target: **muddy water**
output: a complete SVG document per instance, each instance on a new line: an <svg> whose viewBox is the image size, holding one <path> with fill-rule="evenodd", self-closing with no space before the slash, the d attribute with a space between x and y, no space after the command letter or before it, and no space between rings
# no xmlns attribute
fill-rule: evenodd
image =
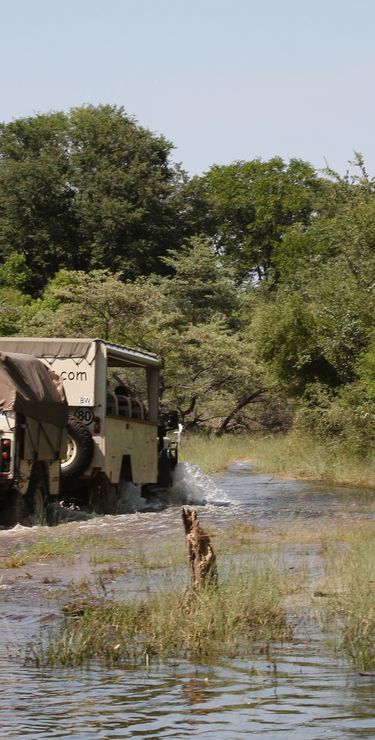
<svg viewBox="0 0 375 740"><path fill-rule="evenodd" d="M304 482L277 481L268 476L254 476L245 464L233 465L222 477L211 480L189 465L180 467L171 501L155 502L153 509L133 491L122 505L128 513L115 517L83 519L76 512L65 512L66 521L47 533L70 540L92 534L91 549L69 563L56 559L29 563L11 569L9 558L41 537L41 527L0 532L0 558L4 565L0 586L0 738L78 738L184 738L188 737L237 739L252 736L270 739L288 735L299 740L320 740L324 738L373 738L375 734L375 681L358 676L350 665L333 657L322 638L316 622L308 616L295 622L295 642L286 646L275 645L269 655L251 660L224 660L213 666L194 665L181 661L132 669L107 669L94 664L88 669L44 669L35 667L31 644L60 611L71 583L93 577L93 570L104 566L93 564L93 551L100 554L103 543L122 543L124 549L119 551L120 571L114 574L112 588L132 593L142 588L142 577L135 568L126 569L126 552L154 552L160 542L181 531L180 504L188 499L198 505L200 521L218 534L229 531L232 526L251 524L262 542L280 542L280 554L292 568L308 568L313 585L321 570L318 548L308 532L327 531L336 526L350 527L352 522L375 518L374 494ZM292 534L304 530L304 541L300 543Z"/></svg>

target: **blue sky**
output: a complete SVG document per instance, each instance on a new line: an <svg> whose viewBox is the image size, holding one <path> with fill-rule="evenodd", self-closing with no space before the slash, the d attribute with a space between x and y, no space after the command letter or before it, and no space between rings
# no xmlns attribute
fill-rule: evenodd
<svg viewBox="0 0 375 740"><path fill-rule="evenodd" d="M85 104L113 103L122 106L143 125L166 136L175 146L174 158L192 174L198 174L215 164L226 164L234 160L280 155L286 158L299 157L322 169L326 161L342 174L356 149L364 154L370 174L375 175L374 127L375 119L375 0L0 0L1 22L0 67L0 121Z"/></svg>

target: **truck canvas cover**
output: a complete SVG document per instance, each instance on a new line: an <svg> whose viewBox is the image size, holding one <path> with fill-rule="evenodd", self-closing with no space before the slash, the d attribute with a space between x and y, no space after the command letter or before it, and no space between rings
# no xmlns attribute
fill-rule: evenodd
<svg viewBox="0 0 375 740"><path fill-rule="evenodd" d="M71 359L79 366L85 359L90 366L95 361L96 355L100 347L104 348L110 364L114 365L116 360L121 360L121 364L138 365L156 367L161 365L160 359L152 353L107 342L103 340L90 338L76 339L70 338L0 337L1 344L5 350L8 346L12 352L34 355L51 363L55 360Z"/></svg>
<svg viewBox="0 0 375 740"><path fill-rule="evenodd" d="M12 353L0 352L0 412L14 411L42 423L46 422L62 428L66 423L68 416L68 407L61 379L38 359L31 355Z"/></svg>
<svg viewBox="0 0 375 740"><path fill-rule="evenodd" d="M93 407L105 404L105 398L100 398L100 388L104 388L105 396L105 375L107 368L137 367L146 368L150 375L156 378L161 362L157 355L142 350L134 349L115 344L98 339L86 338L72 338L0 337L0 349L5 352L20 353L36 356L55 372L59 375L63 382L68 402L70 408ZM156 399L150 412L153 422L157 417L157 391L156 386L153 395Z"/></svg>

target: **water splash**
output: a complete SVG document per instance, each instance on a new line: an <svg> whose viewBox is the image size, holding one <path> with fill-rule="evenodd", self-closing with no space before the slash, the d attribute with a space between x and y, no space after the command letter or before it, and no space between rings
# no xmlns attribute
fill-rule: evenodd
<svg viewBox="0 0 375 740"><path fill-rule="evenodd" d="M158 511L164 508L168 505L163 491L157 492L151 497L146 498L142 496L142 490L141 486L128 482L123 482L119 484L119 498L117 508L118 513L123 514L147 511Z"/></svg>
<svg viewBox="0 0 375 740"><path fill-rule="evenodd" d="M129 482L123 482L119 484L118 514L126 514L138 512L157 512L170 506L193 505L202 505L228 506L230 502L225 492L206 474L197 466L187 462L178 463L173 473L173 483L171 489L155 489L152 495L145 498L142 494L142 487ZM58 524L96 519L98 515L75 506L65 506L57 502L52 504L54 524ZM25 526L20 523L11 529L4 530L4 532L15 532L23 530L27 532L42 525Z"/></svg>
<svg viewBox="0 0 375 740"><path fill-rule="evenodd" d="M199 467L188 462L178 463L174 472L173 483L171 491L171 503L183 503L199 505L210 504L221 506L225 506L229 505L229 500L225 492L219 488L213 479L202 471Z"/></svg>
<svg viewBox="0 0 375 740"><path fill-rule="evenodd" d="M229 505L229 501L225 493L216 485L214 481L197 466L190 463L184 462L177 465L173 474L173 483L171 489L156 489L152 495L145 498L141 495L141 488L131 483L123 484L120 489L119 513L129 513L147 511L157 511L170 506L187 504L196 505L211 504L221 506Z"/></svg>

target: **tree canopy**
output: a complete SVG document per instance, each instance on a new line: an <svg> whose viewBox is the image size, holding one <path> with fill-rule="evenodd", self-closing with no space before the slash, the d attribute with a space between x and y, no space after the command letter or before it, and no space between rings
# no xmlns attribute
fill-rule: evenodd
<svg viewBox="0 0 375 740"><path fill-rule="evenodd" d="M306 161L276 157L213 166L206 174L189 179L179 166L171 164L172 143L140 126L123 108L107 105L76 108L64 113L42 114L0 125L0 327L3 334L80 336L92 335L159 353L163 361L161 404L177 406L186 427L218 433L229 430L279 430L294 424L325 436L341 437L365 453L375 438L375 181L368 176L361 155L355 154L354 168L342 177L331 171L319 173Z"/></svg>
<svg viewBox="0 0 375 740"><path fill-rule="evenodd" d="M314 211L317 207L321 188L320 181L315 171L308 163L295 159L287 163L277 156L266 162L258 159L247 162L240 161L226 166L214 165L204 176L194 178L186 187L186 194L190 207L188 214L190 227L210 236L216 251L235 267L238 281L253 279L274 281L277 276L274 251L282 245L287 229L296 224L308 225Z"/></svg>
<svg viewBox="0 0 375 740"><path fill-rule="evenodd" d="M32 271L32 289L38 290L60 269L100 269L123 270L129 278L164 270L161 255L175 246L178 221L173 204L174 187L180 178L179 170L168 161L173 146L162 136L157 136L141 126L120 107L106 105L97 107L89 106L73 109L68 113L42 114L0 125L0 253L4 258L15 251L23 255Z"/></svg>

